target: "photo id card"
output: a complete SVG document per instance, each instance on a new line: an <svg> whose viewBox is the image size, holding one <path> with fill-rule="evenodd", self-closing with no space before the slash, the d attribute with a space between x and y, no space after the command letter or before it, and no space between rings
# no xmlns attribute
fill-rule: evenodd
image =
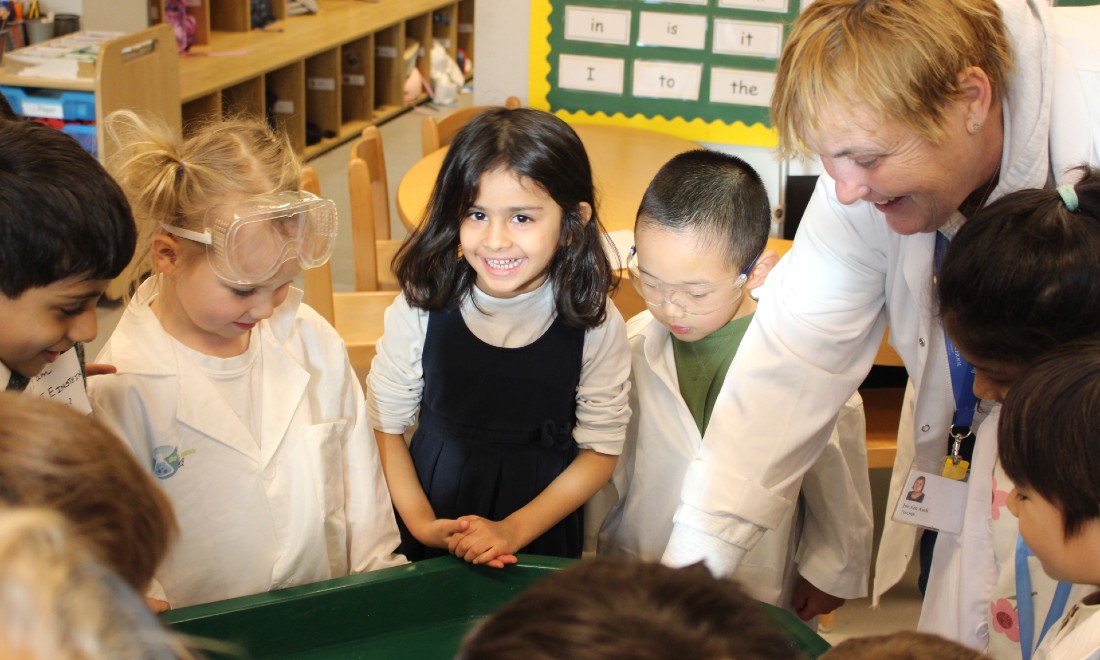
<svg viewBox="0 0 1100 660"><path fill-rule="evenodd" d="M917 525L925 528L956 534L962 530L968 486L968 482L943 476L943 465L936 461L928 461L918 457L913 461L893 514L893 519L899 522Z"/></svg>

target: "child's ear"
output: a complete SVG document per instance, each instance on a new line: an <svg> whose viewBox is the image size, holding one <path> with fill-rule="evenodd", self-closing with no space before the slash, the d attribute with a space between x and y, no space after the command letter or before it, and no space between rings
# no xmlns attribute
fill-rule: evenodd
<svg viewBox="0 0 1100 660"><path fill-rule="evenodd" d="M151 239L151 251L157 270L167 275L171 275L179 266L180 258L180 248L179 239L166 233L157 233Z"/></svg>
<svg viewBox="0 0 1100 660"><path fill-rule="evenodd" d="M585 202L581 202L577 208L578 217L580 218L582 225L586 225L591 219L593 212L592 206Z"/></svg>
<svg viewBox="0 0 1100 660"><path fill-rule="evenodd" d="M763 285L769 273L779 260L779 256L774 250L766 249L758 258L744 285L747 290L753 290Z"/></svg>

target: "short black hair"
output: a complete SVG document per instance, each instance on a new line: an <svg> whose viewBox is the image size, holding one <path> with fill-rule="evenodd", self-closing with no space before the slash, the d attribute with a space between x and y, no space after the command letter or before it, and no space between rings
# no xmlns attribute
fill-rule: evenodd
<svg viewBox="0 0 1100 660"><path fill-rule="evenodd" d="M1056 189L1029 189L1012 192L981 210L958 231L944 257L936 282L940 314L950 336L964 351L977 358L1027 364L1052 347L1100 331L1100 174L1082 167L1083 177L1073 188L1079 204L1071 212Z"/></svg>
<svg viewBox="0 0 1100 660"><path fill-rule="evenodd" d="M17 298L30 288L42 287L64 279L83 276L89 279L110 279L119 275L129 262L135 250L136 228L129 204L123 192L102 166L71 137L53 128L31 121L0 121L0 292L9 298Z"/></svg>
<svg viewBox="0 0 1100 660"><path fill-rule="evenodd" d="M998 447L1000 460L1006 475L1016 484L1033 490L1063 511L1065 538L1073 536L1087 522L1100 517L1100 445L1097 441L1098 423L1100 419L1100 335L1061 345L1039 358L1013 385L1002 406L998 429Z"/></svg>
<svg viewBox="0 0 1100 660"><path fill-rule="evenodd" d="M766 189L758 173L746 162L732 155L704 149L685 152L675 156L662 166L648 186L638 210L638 225L650 224L678 232L691 231L706 239L726 246L727 262L740 270L747 268L766 246L771 227L771 208Z"/></svg>

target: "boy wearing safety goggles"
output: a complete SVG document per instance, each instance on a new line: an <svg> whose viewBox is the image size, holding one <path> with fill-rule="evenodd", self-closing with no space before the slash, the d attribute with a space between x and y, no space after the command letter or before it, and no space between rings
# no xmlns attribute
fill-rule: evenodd
<svg viewBox="0 0 1100 660"><path fill-rule="evenodd" d="M333 202L299 191L300 165L289 145L260 122L228 120L199 129L183 141L125 111L108 117L107 130L120 146L109 164L132 203L141 232L134 274L157 273L142 283L99 358L117 365L119 374L98 379L90 390L99 416L115 427L174 502L180 529L179 540L159 570L150 596L177 607L303 584L404 562L394 551L400 540L361 390L337 331L301 301L302 293L289 285L296 275L328 261L335 242L336 218Z"/></svg>
<svg viewBox="0 0 1100 660"><path fill-rule="evenodd" d="M742 338L748 330L757 304L746 291L760 287L779 257L766 247L771 213L767 193L757 173L743 161L721 153L703 150L681 153L663 166L650 184L640 205L635 230L635 244L628 261L629 278L649 308L627 322L632 352L631 420L623 453L612 480L619 498L601 529L598 553L606 556L661 561L671 534L683 483L691 477L691 463L704 442L738 442L738 437L705 437L710 418L723 412L714 404ZM773 528L765 533L734 574L754 598L794 610L805 620L832 611L846 599L866 595L872 531L862 406L857 394L844 410L829 445L803 481L802 504L793 515L776 518ZM776 402L775 415L783 415L783 402Z"/></svg>
<svg viewBox="0 0 1100 660"><path fill-rule="evenodd" d="M80 342L92 341L97 333L96 304L110 282L125 268L133 255L136 229L126 196L97 161L66 134L34 122L0 121L0 389L22 390L51 363L80 382Z"/></svg>

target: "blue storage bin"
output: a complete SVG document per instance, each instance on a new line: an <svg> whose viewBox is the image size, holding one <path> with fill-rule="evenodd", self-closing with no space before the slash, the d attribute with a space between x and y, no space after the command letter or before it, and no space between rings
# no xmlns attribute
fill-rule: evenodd
<svg viewBox="0 0 1100 660"><path fill-rule="evenodd" d="M67 121L95 121L95 104L94 93L41 88L1 86L0 91L8 100L15 112L21 116L59 119Z"/></svg>
<svg viewBox="0 0 1100 660"><path fill-rule="evenodd" d="M62 127L61 131L73 137L87 151L93 155L97 155L97 146L96 129L95 125L79 124L69 124Z"/></svg>

